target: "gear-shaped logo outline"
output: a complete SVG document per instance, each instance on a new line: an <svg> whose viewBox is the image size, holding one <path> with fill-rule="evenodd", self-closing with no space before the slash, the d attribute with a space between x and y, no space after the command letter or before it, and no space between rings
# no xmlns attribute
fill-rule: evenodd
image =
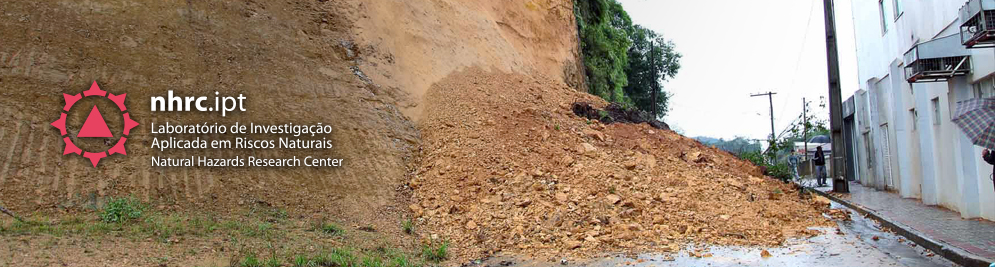
<svg viewBox="0 0 995 267"><path fill-rule="evenodd" d="M73 154L77 154L89 159L95 169L101 159L114 154L118 154L127 155L125 148L125 144L132 128L137 127L139 123L131 119L130 113L128 112L124 102L127 94L114 95L101 89L95 80L88 90L76 95L62 94L66 103L61 114L59 119L51 123L52 126L60 130L60 135L66 144L63 155ZM81 149L74 144L68 134L66 123L67 113L75 103L85 97L96 96L103 97L115 103L118 108L124 113L123 116L124 127L123 134L114 146L107 150L99 152L88 152Z"/></svg>

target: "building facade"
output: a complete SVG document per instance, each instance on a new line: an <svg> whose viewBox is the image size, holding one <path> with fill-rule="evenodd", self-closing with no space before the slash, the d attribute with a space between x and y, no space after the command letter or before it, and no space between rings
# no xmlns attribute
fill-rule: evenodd
<svg viewBox="0 0 995 267"><path fill-rule="evenodd" d="M958 212L965 218L983 218L995 221L995 186L992 181L992 167L981 159L982 147L975 146L951 120L959 102L974 98L995 97L995 49L990 45L995 43L995 0L948 1L872 0L868 1L853 1L852 6L860 87L847 102L853 102L852 127L848 127L852 152L846 162L853 162L853 176L864 186L895 192L903 197L920 199L924 204L941 206Z"/></svg>

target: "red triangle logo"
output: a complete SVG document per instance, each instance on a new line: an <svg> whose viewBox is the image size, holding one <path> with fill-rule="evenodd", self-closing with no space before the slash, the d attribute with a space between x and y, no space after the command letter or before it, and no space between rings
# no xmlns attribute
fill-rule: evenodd
<svg viewBox="0 0 995 267"><path fill-rule="evenodd" d="M97 106L94 106L83 125L77 137L95 137L104 138L113 137L106 123L98 109Z"/></svg>

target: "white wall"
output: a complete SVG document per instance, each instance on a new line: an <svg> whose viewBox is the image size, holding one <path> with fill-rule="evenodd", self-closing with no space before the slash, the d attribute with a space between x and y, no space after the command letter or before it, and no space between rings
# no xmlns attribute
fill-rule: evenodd
<svg viewBox="0 0 995 267"><path fill-rule="evenodd" d="M940 125L935 127L939 130L935 136L937 139L933 140L938 154L939 175L937 178L939 195L938 204L942 206L956 211L960 211L960 195L958 190L962 177L957 175L957 168L955 168L955 163L962 164L955 158L954 141L960 134L960 130L951 120L951 110L947 107L951 106L950 95L957 88L969 86L963 83L957 83L953 81L946 83L948 90L933 90L929 92L935 97L939 99L940 109Z"/></svg>
<svg viewBox="0 0 995 267"><path fill-rule="evenodd" d="M978 196L977 215L979 217L995 220L995 188L993 188L992 175L992 166L980 159L982 148L977 146L970 145L971 149L963 149L972 151L961 152L965 158L969 156L974 162L975 169L973 182L969 180L962 185L962 189L965 193L964 198L976 195L972 191L976 191ZM985 78L990 76L995 70L995 48L988 48L984 49L971 49L972 57L972 65L974 69L973 73L969 74L968 78L972 83L980 81ZM962 143L965 142L970 143L967 137L961 133L959 137ZM973 206L966 209L970 212L974 212ZM970 217L976 216L971 213ZM960 100L966 99L964 98L957 98ZM973 155L969 153L973 151ZM970 172L966 175L971 175Z"/></svg>
<svg viewBox="0 0 995 267"><path fill-rule="evenodd" d="M916 122L919 134L918 138L920 153L920 164L922 171L921 194L921 198L924 204L931 205L935 205L939 203L937 190L938 182L936 178L940 176L939 163L939 156L936 152L936 143L938 127L934 125L934 113L932 110L932 104L933 94L929 94L938 86L935 83L931 84L914 84L913 89L916 108L920 111Z"/></svg>
<svg viewBox="0 0 995 267"><path fill-rule="evenodd" d="M922 160L917 119L923 111L915 105L916 103L912 91L912 86L907 83L903 83L902 96L905 105L903 109L907 114L905 118L906 124L909 128L904 140L904 146L908 148L903 155L907 155L908 164L904 165L909 167L902 169L908 169L909 175L903 177L901 196L907 198L922 198L922 192L923 174L921 160ZM914 109L915 115L910 110L910 109Z"/></svg>
<svg viewBox="0 0 995 267"><path fill-rule="evenodd" d="M858 78L863 88L854 94L857 126L855 138L857 171L862 183L872 188L897 190L902 197L919 198L926 204L943 206L958 211L966 218L979 217L995 220L995 190L990 179L993 167L980 159L981 148L973 145L951 120L958 101L974 98L973 84L989 77L995 72L995 49L971 49L973 73L944 82L908 84L905 80L903 54L915 45L959 32L958 12L965 0L940 1L884 0L884 9L887 32L882 32L878 1L853 1L852 6L858 65ZM895 19L894 1L902 1L905 13ZM938 99L940 108L938 113L934 111L932 99ZM885 179L886 167L890 167L892 180ZM883 159L887 147L891 157L888 162ZM870 140L865 141L862 135L867 132ZM867 164L867 157L871 157L872 165ZM881 124L887 124L888 130L882 129ZM909 111L914 108L918 116ZM939 119L939 124L934 124L934 119Z"/></svg>
<svg viewBox="0 0 995 267"><path fill-rule="evenodd" d="M959 186L956 190L960 197L960 211L964 217L980 217L980 203L976 201L979 197L978 185L979 181L978 168L979 162L978 158L980 153L975 153L975 147L967 137L959 132L954 135L954 143L953 147L960 166L955 166L959 182ZM955 88L950 97L958 101L965 100L973 98L973 92L964 88ZM957 78L956 84L969 84L966 77ZM955 110L956 104L951 103L950 110Z"/></svg>
<svg viewBox="0 0 995 267"><path fill-rule="evenodd" d="M896 119L892 120L893 125L895 154L893 162L897 165L897 175L894 179L893 188L897 189L902 197L911 197L913 190L913 185L919 186L912 177L915 164L912 163L912 153L903 153L911 150L910 133L912 127L909 126L908 102L904 94L910 92L908 83L904 81L904 73L903 66L900 62L896 62L891 65L892 81L891 98L893 102L892 117Z"/></svg>
<svg viewBox="0 0 995 267"><path fill-rule="evenodd" d="M887 90L887 85L883 84L889 76L885 76L882 80L870 79L868 86L869 120L868 126L870 130L869 133L871 140L870 145L876 148L870 156L874 158L872 163L874 171L872 179L865 180L863 185L880 190L885 190L885 179L886 171L883 165L885 160L884 155L885 146L881 145L883 140L882 132L880 126L888 122L881 121L888 118L882 114L887 112L881 110L886 108L887 103L881 97L887 94L881 91Z"/></svg>

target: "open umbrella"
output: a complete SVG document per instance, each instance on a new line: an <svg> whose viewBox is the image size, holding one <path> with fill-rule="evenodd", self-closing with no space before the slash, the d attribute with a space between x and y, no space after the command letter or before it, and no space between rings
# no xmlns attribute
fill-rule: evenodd
<svg viewBox="0 0 995 267"><path fill-rule="evenodd" d="M831 139L829 136L823 135L819 135L811 138L808 142L809 143L831 143Z"/></svg>
<svg viewBox="0 0 995 267"><path fill-rule="evenodd" d="M953 122L959 126L972 141L973 144L990 149L995 148L995 99L988 98L986 99L974 99L958 102L958 106Z"/></svg>
<svg viewBox="0 0 995 267"><path fill-rule="evenodd" d="M952 120L955 124L959 126L971 141L976 145L991 149L995 149L995 99L989 98L984 99L972 99L959 102L955 115Z"/></svg>

